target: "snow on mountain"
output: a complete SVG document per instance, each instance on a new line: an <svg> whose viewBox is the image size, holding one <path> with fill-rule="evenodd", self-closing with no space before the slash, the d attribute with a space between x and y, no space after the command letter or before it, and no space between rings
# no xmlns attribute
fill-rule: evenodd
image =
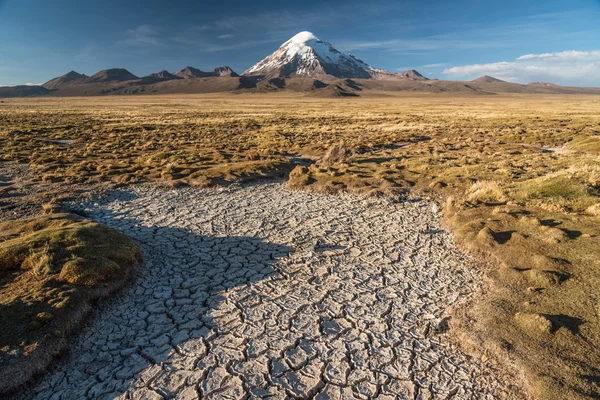
<svg viewBox="0 0 600 400"><path fill-rule="evenodd" d="M305 31L299 33L287 41L272 54L245 71L242 75L261 75L269 77L304 76L316 77L326 75L341 78L390 79L426 80L427 79L414 70L399 73L395 73L382 69L374 68L351 54L345 54L339 51L331 44L321 40L310 32Z"/></svg>
<svg viewBox="0 0 600 400"><path fill-rule="evenodd" d="M314 76L329 75L341 78L371 78L375 69L352 55L347 55L339 51L332 45L319 39L310 32L305 31L299 33L286 42L275 52L244 72L244 75L287 76L299 75L304 76Z"/></svg>

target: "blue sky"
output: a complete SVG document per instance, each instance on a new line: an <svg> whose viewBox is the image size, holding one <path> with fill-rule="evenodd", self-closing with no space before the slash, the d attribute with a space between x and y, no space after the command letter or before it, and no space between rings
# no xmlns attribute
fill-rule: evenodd
<svg viewBox="0 0 600 400"><path fill-rule="evenodd" d="M272 52L283 42L299 31L308 30L345 52L351 52L373 66L394 71L416 69L427 76L443 79L471 79L486 74L517 82L548 81L569 85L600 85L600 0L539 1L511 0L488 2L471 0L461 1L380 1L373 5L363 1L321 1L305 0L293 2L275 1L179 1L173 2L148 0L143 2L107 0L92 2L77 0L0 0L0 85L41 83L72 70L90 75L101 69L123 67L140 76L164 69L174 72L188 65L207 70L227 64L239 73Z"/></svg>

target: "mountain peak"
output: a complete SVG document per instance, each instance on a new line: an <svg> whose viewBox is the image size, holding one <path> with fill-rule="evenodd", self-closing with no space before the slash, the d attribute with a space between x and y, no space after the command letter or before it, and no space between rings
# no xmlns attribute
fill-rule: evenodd
<svg viewBox="0 0 600 400"><path fill-rule="evenodd" d="M486 75L485 75L473 80L472 82L481 83L505 83L505 81Z"/></svg>
<svg viewBox="0 0 600 400"><path fill-rule="evenodd" d="M190 66L186 66L185 68L178 72L173 75L177 76L185 79L200 78L212 76L212 74L208 72L205 72Z"/></svg>
<svg viewBox="0 0 600 400"><path fill-rule="evenodd" d="M159 80L164 80L183 79L180 77L176 76L165 70L162 70L156 73L153 73L144 78L146 79L144 80L156 80L161 81Z"/></svg>
<svg viewBox="0 0 600 400"><path fill-rule="evenodd" d="M312 33L308 31L302 31L297 34L287 41L299 44L304 44L312 40L314 40L318 41L319 39Z"/></svg>
<svg viewBox="0 0 600 400"><path fill-rule="evenodd" d="M308 76L315 77L328 75L339 78L371 78L370 72L372 68L355 57L347 55L339 51L331 44L319 39L311 32L304 31L295 35L280 46L275 52L244 72L243 75L259 75L271 77L298 76Z"/></svg>
<svg viewBox="0 0 600 400"><path fill-rule="evenodd" d="M529 86L533 86L550 87L555 87L559 86L555 84L550 82L533 82L526 84Z"/></svg>
<svg viewBox="0 0 600 400"><path fill-rule="evenodd" d="M80 74L72 70L64 75L54 78L47 82L41 85L47 89L53 89L57 88L62 85L79 79L87 78L87 76L83 74Z"/></svg>
<svg viewBox="0 0 600 400"><path fill-rule="evenodd" d="M128 70L120 68L110 68L112 69L103 70L98 72L89 79L94 82L109 82L113 81L117 82L124 81L135 80L140 79L128 71Z"/></svg>
<svg viewBox="0 0 600 400"><path fill-rule="evenodd" d="M409 79L416 80L429 80L417 71L413 69L406 71L404 71L401 75Z"/></svg>
<svg viewBox="0 0 600 400"><path fill-rule="evenodd" d="M213 70L213 74L216 76L227 77L238 77L240 76L229 67L225 65L225 66L218 67Z"/></svg>
<svg viewBox="0 0 600 400"><path fill-rule="evenodd" d="M86 77L86 75L80 74L73 70L72 70L67 73L68 74L63 75L63 77L68 78L74 78L78 79L84 77Z"/></svg>

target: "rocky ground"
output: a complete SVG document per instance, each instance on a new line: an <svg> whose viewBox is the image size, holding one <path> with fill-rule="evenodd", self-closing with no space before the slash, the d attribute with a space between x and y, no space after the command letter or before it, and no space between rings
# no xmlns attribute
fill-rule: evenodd
<svg viewBox="0 0 600 400"><path fill-rule="evenodd" d="M128 288L100 310L78 336L70 354L45 377L21 394L21 398L57 399L104 398L143 399L242 398L393 399L460 399L517 398L504 377L489 365L469 357L451 344L446 332L449 312L479 290L481 280L466 257L456 250L449 234L439 228L439 211L433 203L417 200L399 203L344 194L332 196L288 191L279 183L217 189L164 190L146 186L109 193L106 198L81 206L87 216L117 229L140 242L146 262Z"/></svg>

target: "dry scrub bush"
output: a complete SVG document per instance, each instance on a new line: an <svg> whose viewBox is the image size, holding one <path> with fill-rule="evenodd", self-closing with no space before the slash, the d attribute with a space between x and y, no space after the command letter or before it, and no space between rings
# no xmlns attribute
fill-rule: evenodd
<svg viewBox="0 0 600 400"><path fill-rule="evenodd" d="M505 193L497 182L493 181L480 181L475 183L468 189L466 193L468 201L476 203L502 203L507 201L507 197Z"/></svg>
<svg viewBox="0 0 600 400"><path fill-rule="evenodd" d="M21 268L30 270L36 275L48 275L54 272L53 269L53 261L54 257L50 249L50 245L48 241L39 248L29 248L29 255L25 259L21 265Z"/></svg>
<svg viewBox="0 0 600 400"><path fill-rule="evenodd" d="M291 171L287 182L287 186L292 189L299 189L304 187L310 184L312 180L309 174L309 169L305 166L297 166Z"/></svg>
<svg viewBox="0 0 600 400"><path fill-rule="evenodd" d="M591 206L586 209L586 213L596 217L600 216L600 203L598 203Z"/></svg>
<svg viewBox="0 0 600 400"><path fill-rule="evenodd" d="M340 163L343 163L347 161L349 157L351 157L352 153L351 149L347 147L344 141L340 141L328 149L323 156L320 161L320 165L325 166L329 166Z"/></svg>

